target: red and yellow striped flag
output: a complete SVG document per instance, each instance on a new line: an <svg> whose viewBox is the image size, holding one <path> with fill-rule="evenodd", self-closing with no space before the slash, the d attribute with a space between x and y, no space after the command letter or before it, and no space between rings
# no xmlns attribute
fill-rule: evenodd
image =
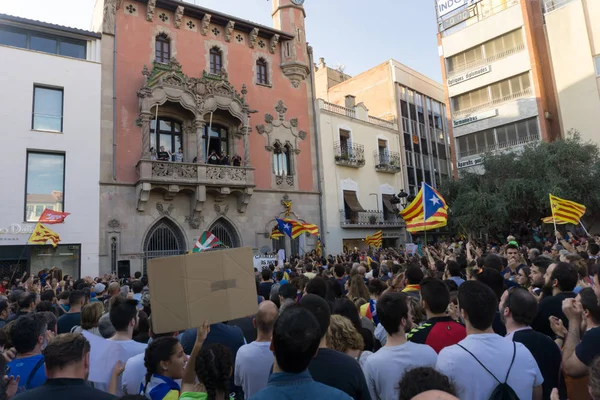
<svg viewBox="0 0 600 400"><path fill-rule="evenodd" d="M550 202L552 213L552 215L555 219L564 221L575 225L579 225L581 217L585 214L587 208L583 205L569 200L565 200L557 197L550 194Z"/></svg>
<svg viewBox="0 0 600 400"><path fill-rule="evenodd" d="M28 241L29 244L45 245L50 240L53 247L56 247L60 241L60 236L55 232L38 222L35 228Z"/></svg>
<svg viewBox="0 0 600 400"><path fill-rule="evenodd" d="M382 231L380 230L373 235L371 236L366 236L365 243L370 246L372 246L376 248L381 248L383 235Z"/></svg>
<svg viewBox="0 0 600 400"><path fill-rule="evenodd" d="M542 217L542 222L545 224L552 224L556 223L558 225L562 225L567 224L569 223L559 218L554 218L551 216L543 218Z"/></svg>
<svg viewBox="0 0 600 400"><path fill-rule="evenodd" d="M294 239L305 233L309 233L310 235L319 236L319 229L317 225L305 223L298 221L284 218L283 221L290 223L292 226L292 233L291 238Z"/></svg>
<svg viewBox="0 0 600 400"><path fill-rule="evenodd" d="M275 225L272 230L271 233L270 238L272 239L276 239L280 238L284 236L284 234L279 230L278 225Z"/></svg>

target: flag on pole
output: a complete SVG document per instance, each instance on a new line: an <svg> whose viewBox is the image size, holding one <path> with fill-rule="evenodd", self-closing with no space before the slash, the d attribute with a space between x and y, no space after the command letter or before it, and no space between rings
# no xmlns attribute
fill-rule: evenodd
<svg viewBox="0 0 600 400"><path fill-rule="evenodd" d="M193 249L193 252L200 252L217 247L223 244L218 238L208 231L204 231L201 236L196 243Z"/></svg>
<svg viewBox="0 0 600 400"><path fill-rule="evenodd" d="M382 231L380 230L373 235L371 236L366 236L365 243L370 246L372 246L376 248L381 248L383 235Z"/></svg>
<svg viewBox="0 0 600 400"><path fill-rule="evenodd" d="M400 214L405 219L407 231L412 232L421 232L446 226L448 218L448 208L447 204L439 192L424 182L422 187L416 197Z"/></svg>
<svg viewBox="0 0 600 400"><path fill-rule="evenodd" d="M278 225L275 225L272 230L271 233L270 238L272 239L276 239L280 238L284 236L284 234L279 230Z"/></svg>
<svg viewBox="0 0 600 400"><path fill-rule="evenodd" d="M281 219L276 219L278 226L278 230L282 233L286 235L291 238L292 236L292 229L293 225L289 221Z"/></svg>
<svg viewBox="0 0 600 400"><path fill-rule="evenodd" d="M554 218L551 216L548 217L542 218L542 222L545 224L552 224L556 223L558 225L562 225L570 223L559 218Z"/></svg>
<svg viewBox="0 0 600 400"><path fill-rule="evenodd" d="M38 222L35 228L28 241L29 244L40 245L45 245L49 240L54 247L58 247L57 246L60 241L60 236L55 232Z"/></svg>
<svg viewBox="0 0 600 400"><path fill-rule="evenodd" d="M47 208L45 208L38 221L40 223L50 224L54 224L63 223L66 218L71 213L55 211Z"/></svg>
<svg viewBox="0 0 600 400"><path fill-rule="evenodd" d="M319 229L317 225L305 223L289 219L283 218L285 219L276 219L277 223L277 227L280 232L288 236L293 239L295 239L304 233L308 233L315 236L319 236Z"/></svg>
<svg viewBox="0 0 600 400"><path fill-rule="evenodd" d="M322 247L321 238L319 235L317 239L316 253L318 257L322 257Z"/></svg>
<svg viewBox="0 0 600 400"><path fill-rule="evenodd" d="M557 221L558 225L558 219L575 225L579 225L580 220L586 211L586 207L583 205L569 200L565 200L557 197L550 194L550 204L552 211L553 216Z"/></svg>

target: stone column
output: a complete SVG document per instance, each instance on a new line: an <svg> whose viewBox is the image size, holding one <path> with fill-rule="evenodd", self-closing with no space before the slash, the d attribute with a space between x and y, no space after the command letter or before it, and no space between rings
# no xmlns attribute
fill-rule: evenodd
<svg viewBox="0 0 600 400"><path fill-rule="evenodd" d="M195 123L196 135L197 163L205 164L205 160L204 139L203 140L204 129L206 122L200 119L196 119Z"/></svg>
<svg viewBox="0 0 600 400"><path fill-rule="evenodd" d="M142 159L147 160L151 160L150 145L150 123L152 118L152 114L148 113L142 112L140 116L141 123L142 145Z"/></svg>
<svg viewBox="0 0 600 400"><path fill-rule="evenodd" d="M246 123L244 127L242 127L243 138L244 150L244 161L243 165L246 166L250 166L250 160L249 141L249 137L251 129L250 126L250 117L248 114L247 118Z"/></svg>

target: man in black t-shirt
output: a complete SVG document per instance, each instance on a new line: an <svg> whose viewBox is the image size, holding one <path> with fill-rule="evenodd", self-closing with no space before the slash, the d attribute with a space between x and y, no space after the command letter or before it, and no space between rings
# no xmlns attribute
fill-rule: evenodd
<svg viewBox="0 0 600 400"><path fill-rule="evenodd" d="M331 314L329 305L325 299L313 294L307 294L300 300L299 304L313 314L319 323L321 335L321 342L317 354L310 364L308 369L314 380L321 383L338 389L346 393L356 400L370 400L371 398L364 374L358 362L350 356L344 353L326 348L326 334L329 327Z"/></svg>
<svg viewBox="0 0 600 400"><path fill-rule="evenodd" d="M552 296L544 297L540 302L537 315L531 326L535 330L548 336L553 338L554 334L551 328L549 320L551 316L557 317L563 321L564 326L568 329L569 322L562 309L563 300L568 299L574 299L576 295L573 291L578 281L578 272L570 263L561 263L549 265L545 275L545 285L552 288Z"/></svg>
<svg viewBox="0 0 600 400"><path fill-rule="evenodd" d="M258 295L263 297L265 300L269 300L270 298L271 289L274 283L272 279L272 273L270 268L264 268L261 272L262 281L259 285L258 290Z"/></svg>

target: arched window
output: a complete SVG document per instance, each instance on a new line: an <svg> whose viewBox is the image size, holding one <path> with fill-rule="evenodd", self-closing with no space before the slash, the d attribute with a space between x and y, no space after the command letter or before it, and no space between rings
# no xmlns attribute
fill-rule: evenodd
<svg viewBox="0 0 600 400"><path fill-rule="evenodd" d="M218 238L223 244L218 248L236 248L241 246L239 238L235 229L231 223L224 218L220 218L210 227L208 231Z"/></svg>
<svg viewBox="0 0 600 400"><path fill-rule="evenodd" d="M259 58L256 63L257 83L267 85L269 84L267 70L267 63L265 59L263 58Z"/></svg>
<svg viewBox="0 0 600 400"><path fill-rule="evenodd" d="M229 156L228 143L228 129L222 125L213 124L211 129L207 123L204 129L204 133L203 137L204 141L204 149L207 156L207 162L210 164L226 164L225 161L221 160L223 162L215 162L211 159L211 155L214 151L217 157L221 157L222 153Z"/></svg>
<svg viewBox="0 0 600 400"><path fill-rule="evenodd" d="M219 74L221 70L222 66L222 54L221 50L217 47L216 46L210 49L210 73L215 74Z"/></svg>
<svg viewBox="0 0 600 400"><path fill-rule="evenodd" d="M274 172L276 176L288 176L292 175L291 163L290 159L291 153L291 148L289 145L281 146L281 144L277 142L274 146L273 157Z"/></svg>
<svg viewBox="0 0 600 400"><path fill-rule="evenodd" d="M171 119L159 118L158 131L156 128L156 120L151 120L151 137L150 144L152 156L161 159L164 161L174 161L173 155L179 153L179 149L182 148L182 131L180 123ZM167 160L165 154L159 154L162 153L169 153L170 155ZM178 158L177 161L181 161Z"/></svg>
<svg viewBox="0 0 600 400"><path fill-rule="evenodd" d="M156 37L156 41L155 45L156 49L156 61L160 63L168 63L171 57L170 42L169 38L165 34L161 34Z"/></svg>
<svg viewBox="0 0 600 400"><path fill-rule="evenodd" d="M144 252L144 266L143 264L144 273L146 273L146 264L149 259L178 255L185 253L185 239L179 227L167 218L162 218L150 229L145 239L143 248Z"/></svg>

